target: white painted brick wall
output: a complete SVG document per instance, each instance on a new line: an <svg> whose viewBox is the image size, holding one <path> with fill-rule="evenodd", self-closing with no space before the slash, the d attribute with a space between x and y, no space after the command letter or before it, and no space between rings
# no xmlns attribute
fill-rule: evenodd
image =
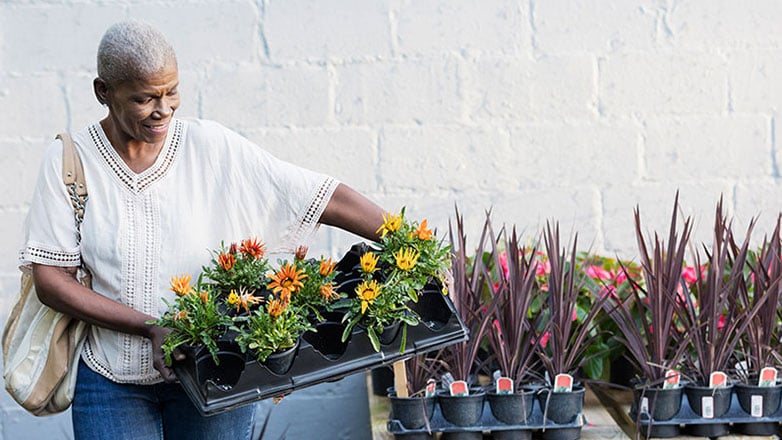
<svg viewBox="0 0 782 440"><path fill-rule="evenodd" d="M283 158L336 176L394 211L405 204L411 217L426 218L444 236L457 203L472 239L477 240L486 210L491 209L495 224L515 225L531 239L550 218L561 221L563 233L578 232L582 248L634 257L632 208L639 204L646 231L666 229L675 190L680 189L683 213L695 217L697 240L707 240L715 204L721 194L742 230L751 216L760 214L758 236L768 233L780 210L782 149L778 144L782 65L782 4L776 0L694 0L686 2L663 0L278 0L5 0L0 7L0 226L7 233L0 238L0 309L6 313L17 283L16 258L19 233L43 148L60 129L77 129L104 115L91 90L97 42L109 23L131 17L151 21L165 31L178 51L183 102L179 115L214 119L234 128ZM34 419L19 412L5 396L0 399L0 440L31 438L68 438L68 418ZM357 238L324 227L312 250L337 255Z"/></svg>

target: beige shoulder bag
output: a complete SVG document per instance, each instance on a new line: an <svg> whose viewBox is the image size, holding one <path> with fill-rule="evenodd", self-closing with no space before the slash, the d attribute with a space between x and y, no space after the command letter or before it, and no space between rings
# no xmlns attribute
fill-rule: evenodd
<svg viewBox="0 0 782 440"><path fill-rule="evenodd" d="M37 416L51 415L64 411L71 405L75 389L77 367L83 341L87 333L88 324L57 312L41 303L38 298L30 271L23 270L19 295L4 328L2 339L4 377L6 390L24 409ZM68 190L79 231L83 218L85 204L88 196L81 162L72 140L66 132L56 136L63 141L63 181ZM91 280L87 272L78 280L87 287L91 287Z"/></svg>

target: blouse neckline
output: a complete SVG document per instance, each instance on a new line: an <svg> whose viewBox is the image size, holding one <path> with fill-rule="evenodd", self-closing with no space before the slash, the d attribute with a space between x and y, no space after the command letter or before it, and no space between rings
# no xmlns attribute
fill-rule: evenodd
<svg viewBox="0 0 782 440"><path fill-rule="evenodd" d="M89 134L103 160L103 164L107 166L111 173L129 190L136 193L141 192L165 175L173 163L182 140L183 122L175 118L166 136L164 144L155 161L151 166L139 173L134 172L125 162L111 144L102 127L98 122L89 127Z"/></svg>

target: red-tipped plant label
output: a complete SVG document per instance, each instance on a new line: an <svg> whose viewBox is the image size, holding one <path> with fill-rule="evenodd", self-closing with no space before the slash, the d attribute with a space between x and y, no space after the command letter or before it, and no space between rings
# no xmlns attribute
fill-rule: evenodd
<svg viewBox="0 0 782 440"><path fill-rule="evenodd" d="M718 371L710 373L709 386L710 388L727 387L727 381L728 377L724 372Z"/></svg>
<svg viewBox="0 0 782 440"><path fill-rule="evenodd" d="M777 381L777 374L778 374L776 369L772 367L766 367L761 370L759 380L758 386L763 387L768 387L775 386Z"/></svg>
<svg viewBox="0 0 782 440"><path fill-rule="evenodd" d="M554 387L554 392L571 392L573 384L573 378L571 375L562 373L555 376Z"/></svg>
<svg viewBox="0 0 782 440"><path fill-rule="evenodd" d="M427 381L427 382L425 390L425 397L434 397L436 392L436 383L435 379L431 378Z"/></svg>
<svg viewBox="0 0 782 440"><path fill-rule="evenodd" d="M469 395L469 390L466 381L454 381L450 386L450 396L465 396Z"/></svg>
<svg viewBox="0 0 782 440"><path fill-rule="evenodd" d="M679 387L680 376L678 372L674 370L668 370L666 373L665 380L663 384L663 389L673 389Z"/></svg>
<svg viewBox="0 0 782 440"><path fill-rule="evenodd" d="M496 394L513 394L513 389L514 387L513 380L507 377L499 377L496 381Z"/></svg>

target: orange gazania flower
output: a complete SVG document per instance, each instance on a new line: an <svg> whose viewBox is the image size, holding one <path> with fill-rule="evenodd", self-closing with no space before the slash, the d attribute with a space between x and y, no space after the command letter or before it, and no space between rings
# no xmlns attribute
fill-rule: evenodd
<svg viewBox="0 0 782 440"><path fill-rule="evenodd" d="M328 260L321 259L319 268L319 272L321 276L326 277L330 275L334 270L336 266L336 262L332 262L332 258L326 259Z"/></svg>
<svg viewBox="0 0 782 440"><path fill-rule="evenodd" d="M303 285L303 281L307 276L302 269L297 271L296 264L286 263L279 271L269 276L273 281L267 286L275 293L279 293L281 298L285 300L289 298L291 294L299 291Z"/></svg>
<svg viewBox="0 0 782 440"><path fill-rule="evenodd" d="M199 296L203 304L207 304L209 301L209 293L208 291L204 291L199 293Z"/></svg>
<svg viewBox="0 0 782 440"><path fill-rule="evenodd" d="M367 252L360 257L360 262L361 270L365 273L371 273L378 269L376 266L380 257L371 252Z"/></svg>
<svg viewBox="0 0 782 440"><path fill-rule="evenodd" d="M424 241L428 241L432 238L433 234L432 230L427 228L427 221L428 220L424 219L419 226L410 236L416 237L420 240Z"/></svg>
<svg viewBox="0 0 782 440"><path fill-rule="evenodd" d="M302 245L297 247L294 254L294 258L297 260L304 260L308 251L308 247Z"/></svg>
<svg viewBox="0 0 782 440"><path fill-rule="evenodd" d="M264 243L258 241L257 238L249 238L242 241L239 250L243 255L247 256L251 256L256 259L260 258L265 254Z"/></svg>
<svg viewBox="0 0 782 440"><path fill-rule="evenodd" d="M270 300L267 304L267 310L268 314L274 318L278 317L287 309L288 303L280 299L275 298Z"/></svg>
<svg viewBox="0 0 782 440"><path fill-rule="evenodd" d="M339 293L335 291L333 283L327 283L320 286L320 294L323 299L327 301L331 301L331 300L339 298Z"/></svg>
<svg viewBox="0 0 782 440"><path fill-rule="evenodd" d="M395 232L401 228L402 222L402 218L401 214L383 213L383 219L384 221L382 225L375 231L381 233L381 238L385 236L388 232Z"/></svg>
<svg viewBox="0 0 782 440"><path fill-rule="evenodd" d="M176 321L177 320L184 320L187 316L187 312L184 310L182 310L177 312L173 315L173 319Z"/></svg>
<svg viewBox="0 0 782 440"><path fill-rule="evenodd" d="M176 293L180 297L185 295L191 292L192 288L190 284L191 280L191 275L185 274L180 276L171 278L171 285L170 290Z"/></svg>
<svg viewBox="0 0 782 440"><path fill-rule="evenodd" d="M218 263L223 270L229 271L233 268L236 263L236 258L234 254L228 253L221 253L218 257Z"/></svg>
<svg viewBox="0 0 782 440"><path fill-rule="evenodd" d="M374 300L380 295L381 291L379 284L374 280L362 282L355 290L357 295L361 300L361 313L364 314L369 304L373 304Z"/></svg>
<svg viewBox="0 0 782 440"><path fill-rule="evenodd" d="M393 254L394 258L395 258L397 267L402 270L405 271L411 270L415 265L417 261L420 256L419 252L412 248L404 248L406 249L401 249L396 253Z"/></svg>

